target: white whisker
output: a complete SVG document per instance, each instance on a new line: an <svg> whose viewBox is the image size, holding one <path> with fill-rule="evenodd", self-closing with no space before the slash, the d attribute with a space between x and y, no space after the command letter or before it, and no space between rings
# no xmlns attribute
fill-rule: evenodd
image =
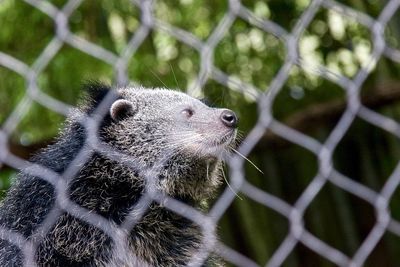
<svg viewBox="0 0 400 267"><path fill-rule="evenodd" d="M264 174L259 167L256 166L253 162L238 151L235 149L231 147L230 149L236 153L241 157L247 161L257 170L262 174L264 175Z"/></svg>
<svg viewBox="0 0 400 267"><path fill-rule="evenodd" d="M241 200L243 200L232 187L228 181L224 172L224 168L222 166L221 171L223 178L225 181L227 185L237 197Z"/></svg>

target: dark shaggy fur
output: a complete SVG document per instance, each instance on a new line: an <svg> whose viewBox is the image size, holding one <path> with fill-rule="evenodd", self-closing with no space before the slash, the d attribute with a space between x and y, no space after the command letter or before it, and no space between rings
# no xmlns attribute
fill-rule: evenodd
<svg viewBox="0 0 400 267"><path fill-rule="evenodd" d="M135 168L126 163L131 160L145 167L151 167L163 155L170 153L171 157L164 164L155 178L157 189L170 196L184 201L197 208L212 194L219 182L220 155L235 138L235 128L223 126L220 120L221 109L210 108L199 101L181 93L164 90L148 90L141 88L122 88L117 91L100 123L98 134L101 141L128 157L117 161L97 152L93 153L88 161L81 166L76 166L80 172L69 182L68 193L72 201L106 218L117 225L121 223L144 193L146 181ZM152 266L185 266L201 245L202 236L199 225L153 202L143 217L134 227L130 233L128 242L131 250L136 257ZM71 215L66 210L57 220L38 247L36 255L38 266L132 266L139 264L129 256L117 257L112 239L101 230ZM56 197L54 187L42 179L22 171L3 202L0 211L0 225L18 233L29 239L54 206ZM56 142L34 157L32 161L56 172L62 174L84 146L88 136L84 126L77 120L79 112L92 116L110 88L100 84L88 85L89 97L77 113L72 116ZM0 266L21 266L22 257L19 248L0 238ZM209 259L205 264L212 265Z"/></svg>

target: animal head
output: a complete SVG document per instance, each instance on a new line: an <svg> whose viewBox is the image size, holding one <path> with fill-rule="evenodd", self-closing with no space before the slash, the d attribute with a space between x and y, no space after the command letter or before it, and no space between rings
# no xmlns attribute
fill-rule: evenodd
<svg viewBox="0 0 400 267"><path fill-rule="evenodd" d="M235 141L238 120L234 112L227 109L209 107L201 101L180 92L164 89L148 89L133 87L127 87L116 90L117 98L110 104L107 116L109 122L102 127L100 134L108 145L129 156L127 159L144 169L157 169L153 178L157 189L171 196L185 199L200 200L208 197L215 189L220 182L221 160Z"/></svg>

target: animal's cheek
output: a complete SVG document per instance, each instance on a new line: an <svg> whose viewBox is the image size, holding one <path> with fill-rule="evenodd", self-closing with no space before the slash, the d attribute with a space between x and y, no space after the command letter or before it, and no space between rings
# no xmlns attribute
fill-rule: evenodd
<svg viewBox="0 0 400 267"><path fill-rule="evenodd" d="M188 142L190 143L184 144L182 145L182 149L185 151L189 152L189 154L195 154L197 150L198 151L200 147L198 143L192 142Z"/></svg>

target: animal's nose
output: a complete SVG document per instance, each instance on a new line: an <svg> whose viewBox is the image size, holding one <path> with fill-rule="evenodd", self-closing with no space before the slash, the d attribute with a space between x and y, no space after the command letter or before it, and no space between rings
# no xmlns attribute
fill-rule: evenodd
<svg viewBox="0 0 400 267"><path fill-rule="evenodd" d="M224 125L231 128L236 128L238 124L238 119L236 115L233 111L229 110L226 109L221 112L220 118Z"/></svg>

